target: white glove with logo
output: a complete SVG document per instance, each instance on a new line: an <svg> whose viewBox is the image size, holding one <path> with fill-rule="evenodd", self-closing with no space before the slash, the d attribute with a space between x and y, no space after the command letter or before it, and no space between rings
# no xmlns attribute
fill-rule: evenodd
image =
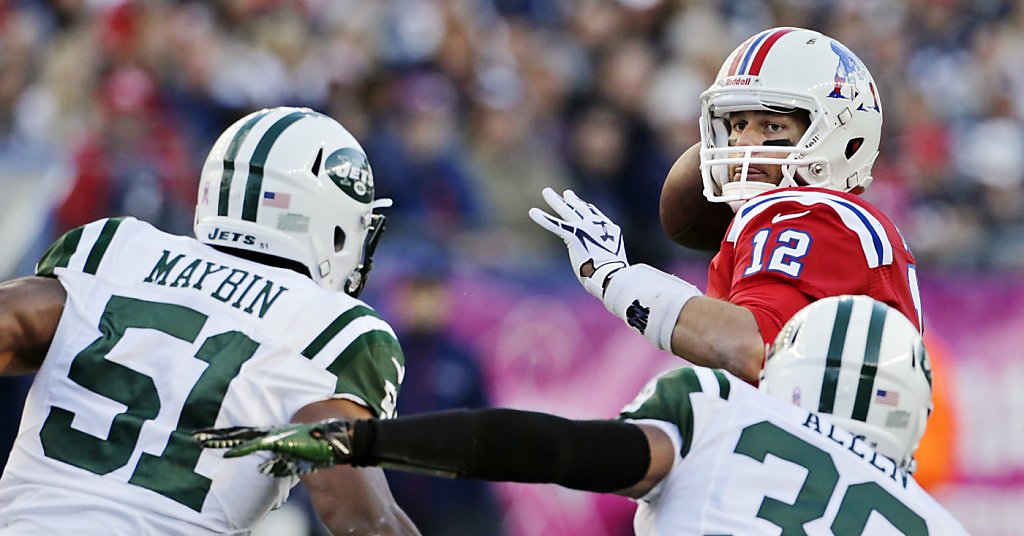
<svg viewBox="0 0 1024 536"><path fill-rule="evenodd" d="M540 226L558 236L566 243L571 263L577 277L587 291L602 301L606 308L642 334L659 349L671 352L673 332L681 310L688 300L702 294L693 285L645 264L628 265L620 229L593 205L582 200L569 189L560 196L549 188L544 188L543 197L560 218L554 217L537 208L530 209L529 216Z"/></svg>
<svg viewBox="0 0 1024 536"><path fill-rule="evenodd" d="M621 230L595 206L582 200L572 190L566 190L561 197L552 188L545 188L542 193L545 200L559 217L555 217L537 208L531 208L529 214L532 220L545 229L560 237L567 246L571 265L578 279L588 292L599 299L603 299L606 281L611 274L628 266Z"/></svg>

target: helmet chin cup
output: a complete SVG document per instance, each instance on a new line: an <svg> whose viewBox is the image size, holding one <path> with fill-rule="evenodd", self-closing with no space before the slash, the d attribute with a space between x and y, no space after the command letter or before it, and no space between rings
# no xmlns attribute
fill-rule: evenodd
<svg viewBox="0 0 1024 536"><path fill-rule="evenodd" d="M743 181L731 182L722 186L722 198L733 198L735 199L727 201L735 213L748 200L761 194L780 188L780 186L774 184L762 182L750 182L743 180Z"/></svg>

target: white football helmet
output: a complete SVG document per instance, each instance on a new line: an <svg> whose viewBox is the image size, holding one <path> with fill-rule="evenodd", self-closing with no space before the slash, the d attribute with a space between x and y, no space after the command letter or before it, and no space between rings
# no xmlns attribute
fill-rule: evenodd
<svg viewBox="0 0 1024 536"><path fill-rule="evenodd" d="M807 410L831 415L834 422L851 433L864 436L877 452L891 458L909 471L913 471L913 455L924 432L932 407L931 368L921 335L910 320L891 307L865 296L840 296L819 300L801 310L784 326L773 345L761 374L759 388L768 395L800 406Z"/></svg>
<svg viewBox="0 0 1024 536"><path fill-rule="evenodd" d="M324 288L359 296L372 264L372 255L384 226L384 216L372 213L375 208L390 206L391 199L374 200L374 185L372 172L364 151L356 139L334 119L306 108L277 107L252 113L234 123L217 140L205 161L200 182L194 227L197 239L207 244L245 250L294 261L305 267L314 281Z"/></svg>
<svg viewBox="0 0 1024 536"><path fill-rule="evenodd" d="M882 120L882 111L874 81L864 64L845 46L832 38L810 30L786 27L766 30L751 37L733 51L722 66L713 85L701 95L701 166L705 196L712 202L728 202L736 209L753 196L781 187L812 186L844 191L867 187L872 180L871 169L878 152ZM761 111L790 112L798 109L808 111L811 124L795 146L767 146L729 147L729 114L738 111ZM745 180L750 164L782 165L783 177L780 185ZM732 182L728 168L740 165L740 179ZM786 153L784 158L759 156L765 153Z"/></svg>

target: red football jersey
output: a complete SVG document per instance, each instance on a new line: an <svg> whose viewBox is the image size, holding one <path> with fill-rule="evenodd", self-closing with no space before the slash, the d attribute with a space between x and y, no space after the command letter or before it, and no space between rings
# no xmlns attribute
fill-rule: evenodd
<svg viewBox="0 0 1024 536"><path fill-rule="evenodd" d="M765 343L772 343L786 321L803 307L820 298L847 294L866 295L890 305L908 317L920 330L923 326L914 258L894 224L877 209L856 195L817 188L800 187L775 190L754 198L742 206L732 221L720 251L711 262L707 295L746 307L754 314Z"/></svg>

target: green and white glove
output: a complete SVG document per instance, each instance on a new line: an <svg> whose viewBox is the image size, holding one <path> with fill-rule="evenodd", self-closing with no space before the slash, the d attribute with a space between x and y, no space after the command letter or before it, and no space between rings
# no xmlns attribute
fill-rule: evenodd
<svg viewBox="0 0 1024 536"><path fill-rule="evenodd" d="M270 428L239 427L202 429L194 432L193 437L204 448L228 448L224 458L235 458L261 451L270 451L277 455L259 465L261 473L278 477L303 475L339 464L347 463L353 460L352 437L352 423L346 420L331 419L318 422L294 424Z"/></svg>
<svg viewBox="0 0 1024 536"><path fill-rule="evenodd" d="M571 264L577 278L588 292L599 299L603 299L606 281L614 272L628 266L621 229L595 206L582 200L572 190L567 190L560 196L550 188L545 188L542 193L545 200L558 216L553 216L537 208L530 208L529 215L532 220L546 230L560 237L567 246Z"/></svg>

